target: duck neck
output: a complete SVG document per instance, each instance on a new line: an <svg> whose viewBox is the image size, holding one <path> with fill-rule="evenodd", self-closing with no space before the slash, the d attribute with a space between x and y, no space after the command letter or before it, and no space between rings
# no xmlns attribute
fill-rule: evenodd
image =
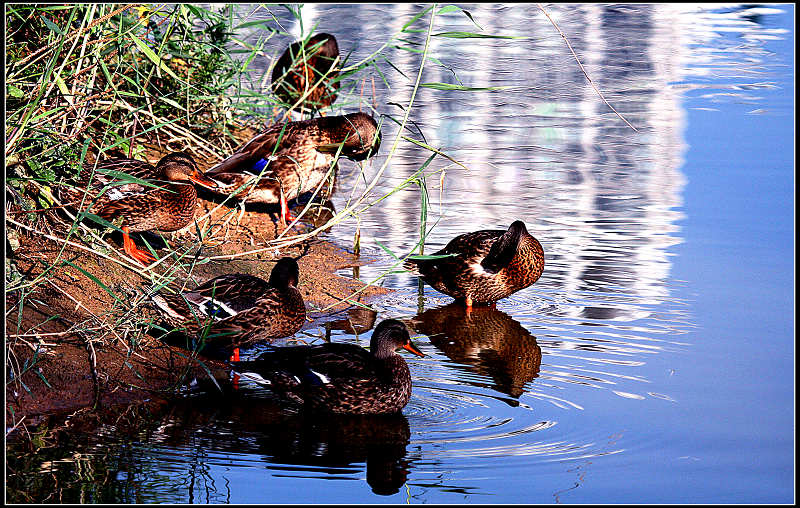
<svg viewBox="0 0 800 508"><path fill-rule="evenodd" d="M401 356L392 351L388 357L378 358L376 355L376 359L380 366L378 370L382 382L386 384L403 384L410 379L410 371L406 362Z"/></svg>

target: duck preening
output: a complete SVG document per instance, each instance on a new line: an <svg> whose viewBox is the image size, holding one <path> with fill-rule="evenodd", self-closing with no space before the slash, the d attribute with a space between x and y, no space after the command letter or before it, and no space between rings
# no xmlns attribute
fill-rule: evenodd
<svg viewBox="0 0 800 508"><path fill-rule="evenodd" d="M319 33L306 40L296 41L289 46L277 61L272 74L272 91L283 102L292 107L298 105L301 111L316 111L329 106L336 100L339 87L338 70L333 69L339 55L338 43L333 35L326 33Z"/></svg>
<svg viewBox="0 0 800 508"><path fill-rule="evenodd" d="M238 360L238 348L252 345L258 342L290 336L299 330L305 322L306 312L304 301L297 287L299 279L299 268L295 259L284 257L278 261L272 270L268 281L252 275L238 273L224 275L211 279L195 289L173 294L156 294L151 297L169 324L201 340L203 344L210 344L234 352L234 357Z"/></svg>
<svg viewBox="0 0 800 508"><path fill-rule="evenodd" d="M234 374L265 386L287 399L313 410L335 413L366 414L379 414L398 413L409 402L412 388L410 372L405 360L395 352L401 348L419 356L425 356L411 341L406 327L400 320L391 319L380 322L372 334L369 351L355 344L330 343L308 346L281 347L265 353L256 360L244 362L232 362Z"/></svg>
<svg viewBox="0 0 800 508"><path fill-rule="evenodd" d="M416 259L409 257L404 264L404 268L422 277L424 281L437 290L464 302L468 308L474 303L482 304L494 302L531 285L538 280L544 269L544 255L542 247L538 240L528 233L523 221L514 221L507 230L483 230L459 235L431 256L443 256L433 259Z"/></svg>
<svg viewBox="0 0 800 508"><path fill-rule="evenodd" d="M331 171L336 171L336 154L357 161L364 160L376 154L381 140L377 122L372 116L360 112L351 114L275 124L246 143L229 157L205 172L218 186L212 191L223 194L236 193L237 198L249 202L272 204L280 203L281 209L281 221L285 224L290 220L288 202L302 194L316 190Z"/></svg>
<svg viewBox="0 0 800 508"><path fill-rule="evenodd" d="M197 192L194 183L213 190L217 184L205 176L198 168L190 154L183 152L173 152L161 158L155 167L144 161L123 157L117 157L99 161L95 164L85 164L78 178L78 185L74 187L60 187L59 197L63 202L86 203L82 208L110 221L122 216L124 251L141 263L148 265L156 260L151 254L138 248L130 237L130 233L152 230L166 232L179 230L189 224L196 212Z"/></svg>

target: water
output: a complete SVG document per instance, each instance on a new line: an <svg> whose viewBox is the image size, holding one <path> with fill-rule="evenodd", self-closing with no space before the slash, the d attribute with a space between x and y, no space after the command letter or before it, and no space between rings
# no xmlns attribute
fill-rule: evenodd
<svg viewBox="0 0 800 508"><path fill-rule="evenodd" d="M13 466L34 468L26 482L60 478L60 501L265 503L441 502L446 503L789 503L794 501L793 136L794 114L794 5L567 5L547 7L605 97L639 132L632 131L601 102L552 26L535 5L464 5L485 33L529 36L525 39L432 39L431 54L454 70L464 87L511 86L504 91L462 92L420 88L410 117L416 126L404 133L442 150L469 167L468 171L438 156L428 167L427 253L435 252L457 234L483 228L500 229L519 218L545 247L546 267L540 281L491 307L467 315L448 298L401 272L376 281L397 291L372 305L376 312L353 310L349 316L361 326L319 322L305 332L366 345L374 321L394 317L413 323L424 358L406 356L414 381L413 396L401 417L372 419L311 419L287 411L262 394L245 389L221 398L205 394L159 408L130 407L128 417L81 432L73 430L66 445L35 456L21 455ZM347 275L371 282L395 263L385 250L406 255L419 240L420 193L413 184L326 233L327 237L348 248L360 227L363 253L378 261ZM303 26L334 33L354 62L368 55L421 9L420 5L311 5L304 8ZM376 104L377 112L403 116L398 104L407 105L422 55L389 48L385 54L409 79L382 64L390 89L375 71L356 75L354 93L336 102L342 113L356 110L364 76L363 101ZM342 162L332 207L341 210L385 162L398 126L384 122L382 152L361 168ZM372 194L376 200L425 164L430 152L402 142ZM434 31L480 31L461 11L441 15ZM456 83L451 71L427 61L421 81ZM282 7L271 10L286 29L299 33L299 25ZM276 53L289 42L283 38L267 48ZM422 34L409 34L408 41L424 42ZM258 8L249 19L269 16Z"/></svg>

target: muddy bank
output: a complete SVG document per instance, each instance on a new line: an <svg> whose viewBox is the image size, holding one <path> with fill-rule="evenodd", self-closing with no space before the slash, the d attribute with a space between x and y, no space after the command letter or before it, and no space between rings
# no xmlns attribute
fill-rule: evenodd
<svg viewBox="0 0 800 508"><path fill-rule="evenodd" d="M95 242L92 252L46 237L64 238L65 218L51 211L48 216L30 226L33 230L16 228L7 266L26 281L37 281L33 286L6 294L6 335L8 360L6 371L6 428L24 421L27 425L43 415L168 396L192 377L226 376L225 364L160 340L148 324L161 322L146 294L155 284L133 269L97 255L99 251L117 260L122 257ZM205 195L198 200L196 217L217 224L209 238L200 245L194 225L166 236L175 252L189 244L187 259L198 260L191 268L168 272L176 267L170 262L154 269L159 273L170 272L179 283L186 279L189 288L219 274L236 272L249 273L266 279L276 260L284 255L296 258L300 267L300 288L310 315L306 324L291 342L324 339L324 321L348 324L346 309L354 315L365 312L341 301L365 286L359 280L335 275L336 271L370 262L318 237L277 250L263 246L282 232L277 222L277 206L243 211ZM329 207L317 205L284 237L290 237L325 222L331 213ZM387 292L383 288L369 287L352 298L366 303ZM121 238L111 234L107 243L121 251ZM370 315L358 332L367 331ZM303 207L294 207L297 215Z"/></svg>

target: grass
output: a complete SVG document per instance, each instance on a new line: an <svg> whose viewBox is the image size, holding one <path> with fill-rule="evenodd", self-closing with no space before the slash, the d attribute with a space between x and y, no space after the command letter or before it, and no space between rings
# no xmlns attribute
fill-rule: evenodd
<svg viewBox="0 0 800 508"><path fill-rule="evenodd" d="M408 186L419 188L421 204L419 240L412 253L423 254L425 239L433 227L428 224L429 200L426 179L466 165L428 144L421 130L414 136L410 118L419 88L476 93L460 84L427 83L422 80L425 65L441 65L457 77L457 73L429 53L433 37L468 39L492 35L445 29L436 17L447 12L461 12L480 28L468 12L454 6L427 6L411 17L400 30L375 43L375 50L359 61L351 61L349 53L338 61L340 89L337 107L367 108L383 123L390 120L399 126L379 167L368 180L362 167L356 178L365 184L357 193L355 185L344 207L323 224L298 235L292 228L243 252L202 256L205 245L220 241L221 232L245 212L232 196L197 218L192 233L154 253L159 260L144 268L126 256L108 237L120 228L88 212L75 212L57 199L59 186L72 185L79 170L92 160L118 151L139 159L178 150L188 151L198 160L217 162L264 125L287 119L300 103L282 104L265 84L282 49L276 42L290 36L269 7L258 6L246 14L205 9L195 5L126 4L28 5L6 6L6 197L6 224L10 239L34 241L54 247L54 254L23 260L14 255L18 248L7 243L10 259L6 272L7 341L6 346L7 387L30 391L24 381L35 369L41 350L48 350L70 332L84 342L91 363L96 360L95 348L120 341L131 355L136 354L153 321L144 310L151 294L160 291L177 291L196 282L195 268L202 264L248 258L302 244L346 220L359 224L361 213ZM390 87L387 75L394 70L414 84L401 115L379 114L364 92L368 72ZM404 142L431 154L410 177L384 194L375 191L396 152ZM78 321L50 314L42 321L30 320L27 313L35 309L47 314L46 306L35 302L42 291L73 303L88 316ZM389 48L419 53L422 57L418 69L399 69L383 52ZM99 288L100 302L93 311L69 286L69 281ZM342 301L354 303L356 295L398 268L405 257L389 252L397 263ZM260 31L254 43L245 42L239 34L256 27ZM56 332L39 330L46 321L59 322L64 330ZM17 361L19 347L34 351L31 361ZM270 60L262 74L253 64L258 58ZM302 21L301 7L286 6L293 17ZM449 163L432 171L431 165L437 156ZM292 223L299 221L313 206L310 200ZM310 37L316 27L303 27L305 37ZM424 36L423 43L410 40L414 33ZM353 247L361 246L358 232ZM313 193L322 192L323 182Z"/></svg>
<svg viewBox="0 0 800 508"><path fill-rule="evenodd" d="M259 5L242 17L230 10L218 12L192 5L14 5L6 6L6 252L6 391L32 393L34 382L59 393L40 366L55 362L59 346L69 340L85 349L96 391L100 385L97 363L107 345L120 345L125 354L119 368L134 373L128 387L143 387L145 374L136 362L150 329L159 329L148 303L150 294L193 286L202 265L227 263L301 245L336 225L356 223L353 251L360 250L362 213L408 187L419 191L420 217L417 243L408 254L398 254L378 243L394 261L389 268L341 301L359 307L358 294L397 270L409 255L425 259L425 241L437 222L431 220L430 182L452 169L465 170L467 165L429 144L411 118L420 88L449 93L491 93L503 87L475 88L464 86L454 69L430 54L431 42L436 37L464 40L479 38L521 38L516 36L486 34L470 13L454 5L424 7L383 40L370 42L375 48L358 62L345 55L339 62L340 98L336 107L367 109L377 116L382 126L391 121L398 126L396 137L382 143L389 148L380 155L381 164L368 180L362 166L342 209L320 225L299 235L292 229L240 252L207 256L204 248L223 239L223 231L245 212L231 197L196 219L182 239L154 252L160 259L146 268L122 254L119 245L109 238L119 227L92 214L64 208L56 196L59 186L72 184L83 164L116 150L142 160L175 150L187 150L198 160L218 162L254 131L288 117L300 104L283 104L267 90L272 67L290 36L270 8ZM82 500L88 485L90 499L100 498L92 489L106 484L102 472L118 453L73 459L98 472L97 480L38 474L44 459L65 460L52 442L55 431L46 427L30 435L32 453L14 453L8 490L11 501ZM380 114L365 92L366 75L389 88L399 76L414 85L400 115ZM412 174L388 191L378 192L394 155L405 144L430 154ZM389 49L422 55L418 68L402 68L389 59ZM449 30L442 14L461 13L476 26L476 32ZM442 66L454 76L451 83L422 81L428 65ZM194 365L209 371L189 344L180 378ZM10 406L11 428L26 429L23 417ZM56 299L73 311L69 317L53 311L49 304ZM292 17L303 22L301 7L286 6ZM259 29L255 42L244 41L242 32ZM130 414L133 427L148 415ZM298 215L298 220L311 212L311 200ZM32 243L42 246L42 253L23 248ZM315 27L303 26L303 37L311 36ZM108 494L110 500L119 501L118 494ZM324 181L313 193L323 193ZM270 65L255 67L257 59ZM318 310L330 311L338 302Z"/></svg>

